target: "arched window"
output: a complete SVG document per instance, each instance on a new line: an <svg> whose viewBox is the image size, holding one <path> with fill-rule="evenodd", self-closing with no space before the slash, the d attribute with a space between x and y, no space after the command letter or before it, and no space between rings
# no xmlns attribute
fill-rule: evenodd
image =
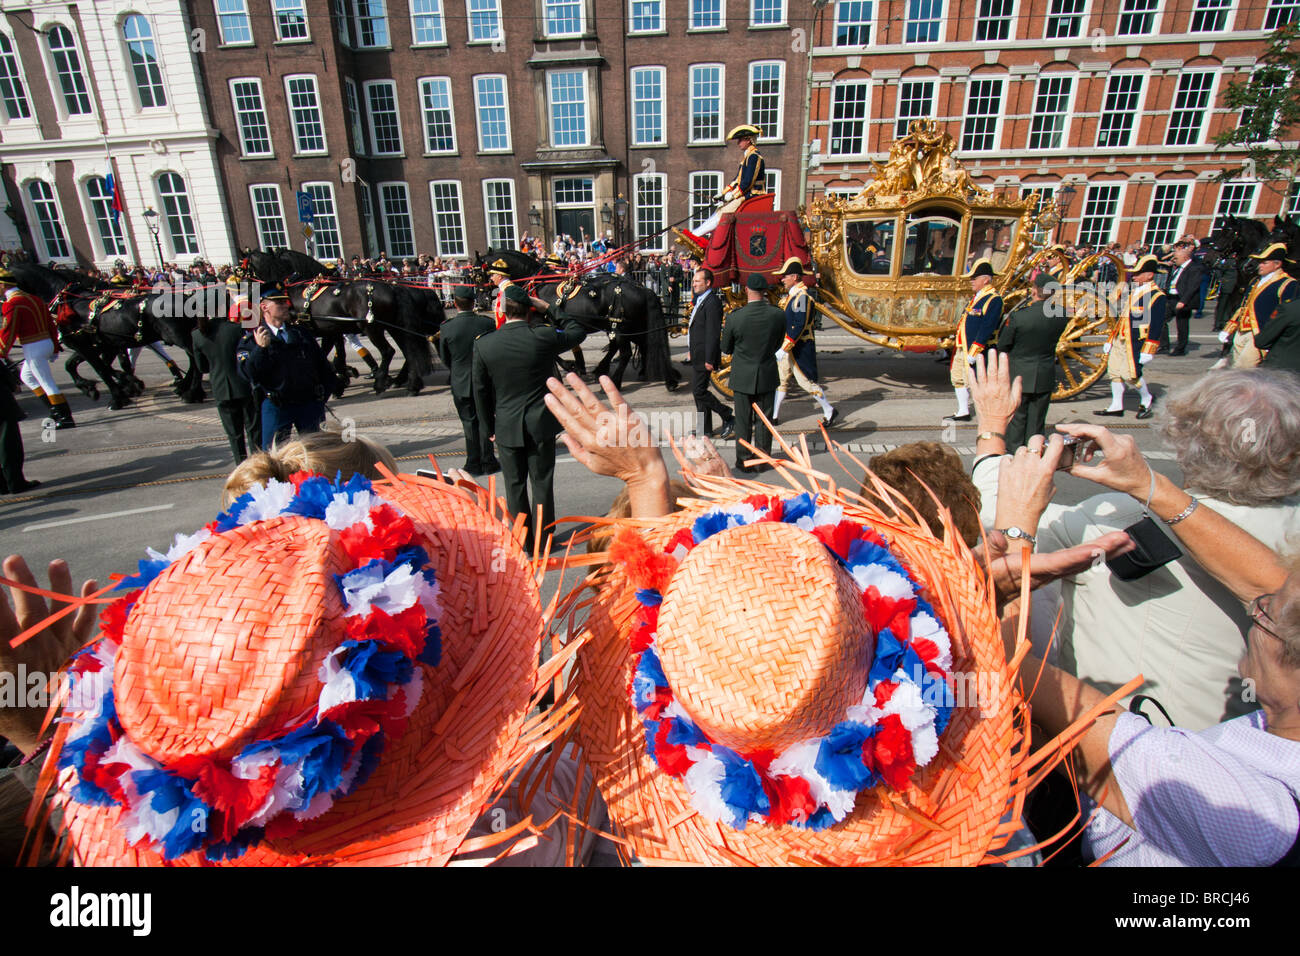
<svg viewBox="0 0 1300 956"><path fill-rule="evenodd" d="M70 259L71 255L56 201L50 185L42 180L31 180L27 185L28 196L36 219L47 259Z"/></svg>
<svg viewBox="0 0 1300 956"><path fill-rule="evenodd" d="M12 43L7 35L0 33L0 98L3 102L6 113L10 120L27 119L32 117L26 91Z"/></svg>
<svg viewBox="0 0 1300 956"><path fill-rule="evenodd" d="M148 21L140 14L131 14L124 19L122 27L139 101L141 108L162 107L167 103L155 44Z"/></svg>
<svg viewBox="0 0 1300 956"><path fill-rule="evenodd" d="M46 33L47 44L62 91L67 114L71 116L90 115L92 111L87 84L73 36L67 28L61 25L54 25Z"/></svg>
<svg viewBox="0 0 1300 956"><path fill-rule="evenodd" d="M112 205L112 196L103 177L91 177L85 181L86 192L103 251L104 256L127 256L127 249L119 216L115 217Z"/></svg>
<svg viewBox="0 0 1300 956"><path fill-rule="evenodd" d="M199 250L189 199L184 181L178 174L170 172L160 174L157 180L157 187L167 224L173 255L198 254Z"/></svg>

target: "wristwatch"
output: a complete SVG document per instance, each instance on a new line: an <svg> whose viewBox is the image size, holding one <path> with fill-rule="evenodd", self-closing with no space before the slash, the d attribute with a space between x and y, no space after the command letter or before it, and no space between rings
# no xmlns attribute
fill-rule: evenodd
<svg viewBox="0 0 1300 956"><path fill-rule="evenodd" d="M1032 551L1036 545L1036 537L1014 526L1003 529L997 529L1009 539L1018 539L1028 542Z"/></svg>

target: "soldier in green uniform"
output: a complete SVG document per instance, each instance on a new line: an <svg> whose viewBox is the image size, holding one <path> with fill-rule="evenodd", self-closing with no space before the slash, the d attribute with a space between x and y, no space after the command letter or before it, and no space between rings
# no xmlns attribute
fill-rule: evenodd
<svg viewBox="0 0 1300 956"><path fill-rule="evenodd" d="M450 384L454 405L463 426L466 451L465 470L474 475L491 474L500 470L487 429L482 428L476 409L472 386L472 368L475 341L481 336L495 331L495 324L492 318L473 312L474 288L458 284L453 290L453 302L458 311L444 322L440 330L438 345L438 355L450 371Z"/></svg>
<svg viewBox="0 0 1300 956"><path fill-rule="evenodd" d="M1010 377L1020 376L1022 384L1022 400L1008 426L1005 441L1008 453L1013 453L1032 435L1045 433L1046 420L1056 381L1056 347L1070 320L1061 298L1059 283L1051 273L1044 271L1035 276L1032 303L1012 313L999 334L996 349L1009 355Z"/></svg>
<svg viewBox="0 0 1300 956"><path fill-rule="evenodd" d="M766 301L767 282L761 274L751 274L746 282L747 304L727 315L721 339L721 353L732 355L730 382L735 398L736 467L743 471L766 471L772 466L760 465L747 468L741 463L749 454L740 441L749 440L762 452L770 454L773 436L766 426L759 423L756 436L752 405L756 404L770 421L778 379L777 352L785 341L785 317L782 311Z"/></svg>

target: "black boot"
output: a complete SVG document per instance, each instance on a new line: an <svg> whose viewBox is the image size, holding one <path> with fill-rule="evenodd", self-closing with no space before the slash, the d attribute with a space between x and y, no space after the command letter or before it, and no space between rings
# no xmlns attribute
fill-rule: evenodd
<svg viewBox="0 0 1300 956"><path fill-rule="evenodd" d="M58 403L51 403L50 410L50 414L54 421L56 430L61 430L75 428L76 425L69 407L66 401Z"/></svg>

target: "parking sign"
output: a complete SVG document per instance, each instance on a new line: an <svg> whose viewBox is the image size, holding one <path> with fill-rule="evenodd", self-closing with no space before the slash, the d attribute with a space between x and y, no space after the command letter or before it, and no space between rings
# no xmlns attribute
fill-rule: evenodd
<svg viewBox="0 0 1300 956"><path fill-rule="evenodd" d="M298 211L298 218L301 223L310 223L314 221L314 207L313 200L310 194L304 191L296 192Z"/></svg>

